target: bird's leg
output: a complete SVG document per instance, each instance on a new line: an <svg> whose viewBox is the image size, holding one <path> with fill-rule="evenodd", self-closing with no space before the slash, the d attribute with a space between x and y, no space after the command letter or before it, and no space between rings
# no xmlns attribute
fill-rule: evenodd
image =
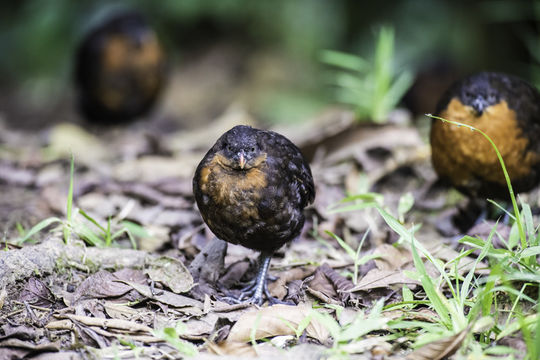
<svg viewBox="0 0 540 360"><path fill-rule="evenodd" d="M268 291L267 288L267 276L271 259L272 254L262 252L259 258L259 269L253 283L246 290L242 292L238 300L242 301L245 296L252 296L244 301L251 302L257 305L262 305L263 301L262 295L264 290L266 296Z"/></svg>
<svg viewBox="0 0 540 360"><path fill-rule="evenodd" d="M228 296L222 299L237 303L250 303L261 306L264 303L263 294L271 305L276 304L286 304L290 305L292 304L280 300L271 296L268 287L268 272L271 259L273 253L268 253L262 252L259 258L259 269L255 278L249 283L247 287L243 288L239 297L237 298L230 296Z"/></svg>

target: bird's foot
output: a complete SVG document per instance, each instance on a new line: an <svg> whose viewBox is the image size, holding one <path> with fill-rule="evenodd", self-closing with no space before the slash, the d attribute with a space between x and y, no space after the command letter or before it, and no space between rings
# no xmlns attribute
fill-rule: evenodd
<svg viewBox="0 0 540 360"><path fill-rule="evenodd" d="M263 294L270 305L279 304L283 304L294 305L294 304L282 301L274 297L272 297L268 289L268 271L271 258L271 253L261 253L259 260L259 270L255 279L242 289L240 295L237 297L229 295L221 299L223 300L237 304L247 303L261 306L264 302Z"/></svg>
<svg viewBox="0 0 540 360"><path fill-rule="evenodd" d="M292 302L288 301L283 301L271 295L268 289L268 286L265 280L262 291L257 291L258 285L256 279L252 279L245 287L240 290L240 293L237 297L232 294L226 294L228 295L219 299L236 304L252 304L260 306L264 303L264 297L268 301L269 305L281 304L290 305L296 305ZM268 279L274 280L278 279L275 277L270 277L269 275Z"/></svg>

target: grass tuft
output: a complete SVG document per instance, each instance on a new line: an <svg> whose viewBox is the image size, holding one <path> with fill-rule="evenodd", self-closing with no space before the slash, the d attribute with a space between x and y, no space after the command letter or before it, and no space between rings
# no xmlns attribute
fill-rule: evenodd
<svg viewBox="0 0 540 360"><path fill-rule="evenodd" d="M359 120L370 120L380 124L388 121L388 114L394 109L413 82L413 73L408 69L396 70L394 53L395 43L395 32L393 28L383 26L378 31L374 55L371 61L362 57L337 51L329 50L321 52L321 61L338 69L330 77L330 83L336 87L335 96L337 101L352 106Z"/></svg>

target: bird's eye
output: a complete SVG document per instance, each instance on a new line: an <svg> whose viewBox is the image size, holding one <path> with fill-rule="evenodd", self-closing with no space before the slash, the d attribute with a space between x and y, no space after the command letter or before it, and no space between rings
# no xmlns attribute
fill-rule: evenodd
<svg viewBox="0 0 540 360"><path fill-rule="evenodd" d="M252 151L250 152L254 152L255 150L255 149L253 146L250 150Z"/></svg>
<svg viewBox="0 0 540 360"><path fill-rule="evenodd" d="M233 151L233 149L231 145L228 145L227 148L227 150L232 151Z"/></svg>

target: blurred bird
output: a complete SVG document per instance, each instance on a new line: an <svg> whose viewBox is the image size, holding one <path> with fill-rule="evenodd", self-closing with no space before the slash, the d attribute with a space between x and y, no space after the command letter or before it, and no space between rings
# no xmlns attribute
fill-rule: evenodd
<svg viewBox="0 0 540 360"><path fill-rule="evenodd" d="M75 61L75 81L78 92L79 106L84 116L90 120L106 123L113 123L129 121L144 114L151 109L164 85L166 73L166 66L165 55L154 31L147 23L141 14L131 10L114 14L106 19L87 34L78 48Z"/></svg>
<svg viewBox="0 0 540 360"><path fill-rule="evenodd" d="M493 140L504 160L515 192L525 192L530 190L540 182L540 95L536 89L522 79L502 73L482 72L461 80L450 87L439 101L436 114L443 118L470 125L484 132ZM432 163L439 177L452 185L470 197L508 200L509 194L503 172L493 147L481 134L464 127L459 127L434 119L431 128Z"/></svg>
<svg viewBox="0 0 540 360"><path fill-rule="evenodd" d="M259 305L263 304L263 292L270 304L280 301L270 296L267 286L267 275L272 254L283 245L297 237L301 232L304 222L303 209L314 200L315 192L310 168L298 148L285 137L275 132L259 130L248 126L236 126L221 136L204 157L197 167L193 181L193 190L198 207L204 220L213 233L220 239L262 252L259 259L259 270L256 278L235 302L253 303Z"/></svg>

